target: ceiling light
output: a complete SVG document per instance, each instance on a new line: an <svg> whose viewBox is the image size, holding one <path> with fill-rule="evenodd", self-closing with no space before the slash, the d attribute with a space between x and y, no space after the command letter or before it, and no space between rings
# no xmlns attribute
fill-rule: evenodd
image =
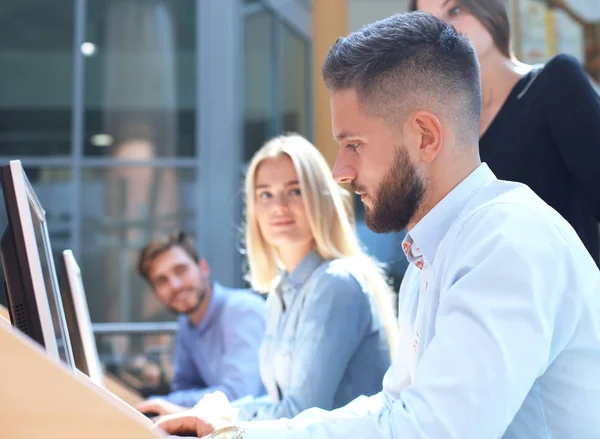
<svg viewBox="0 0 600 439"><path fill-rule="evenodd" d="M93 43L89 42L83 42L81 45L81 51L84 56L93 56L96 52L96 47Z"/></svg>
<svg viewBox="0 0 600 439"><path fill-rule="evenodd" d="M112 145L114 140L112 136L108 134L96 134L91 137L91 142L94 146L101 147L108 147Z"/></svg>

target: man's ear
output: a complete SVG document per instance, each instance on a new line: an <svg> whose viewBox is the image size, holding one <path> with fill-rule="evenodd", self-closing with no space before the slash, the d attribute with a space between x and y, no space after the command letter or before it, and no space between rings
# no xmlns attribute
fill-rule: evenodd
<svg viewBox="0 0 600 439"><path fill-rule="evenodd" d="M432 113L428 111L416 111L411 118L411 128L418 133L420 139L419 150L418 154L421 161L428 164L434 161L443 146L444 137L444 133L442 125L439 119Z"/></svg>
<svg viewBox="0 0 600 439"><path fill-rule="evenodd" d="M199 267L201 272L205 277L209 277L210 275L210 269L208 264L206 260L202 258L200 258L198 262Z"/></svg>

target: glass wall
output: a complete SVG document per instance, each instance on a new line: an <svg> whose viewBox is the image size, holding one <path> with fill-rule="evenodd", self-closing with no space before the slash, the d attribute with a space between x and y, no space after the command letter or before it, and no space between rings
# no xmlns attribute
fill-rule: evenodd
<svg viewBox="0 0 600 439"><path fill-rule="evenodd" d="M240 250L241 172L246 161L265 140L288 129L309 136L309 27L297 23L309 23L310 9L304 1L190 0L57 0L50 3L39 0L3 0L0 9L0 165L20 158L47 213L51 239L56 255L66 248L72 248L80 265L93 323L174 320L173 316L164 311L136 272L137 252L155 234L183 227L197 237L200 254L208 256L215 279L226 285L243 286ZM0 228L7 226L3 203L0 209Z"/></svg>
<svg viewBox="0 0 600 439"><path fill-rule="evenodd" d="M274 38L275 19L273 14L260 3L255 3L247 7L244 14L244 161L248 161L265 140L275 135L277 129L276 116L276 101L277 89L275 80L277 73L275 66L276 54Z"/></svg>
<svg viewBox="0 0 600 439"><path fill-rule="evenodd" d="M281 81L282 91L282 109L283 116L282 127L284 132L292 131L307 136L309 135L308 122L308 104L309 94L307 93L310 74L308 68L308 60L309 54L307 44L300 35L287 25L283 24L281 28L282 54L280 61L281 65L280 70L282 77Z"/></svg>
<svg viewBox="0 0 600 439"><path fill-rule="evenodd" d="M195 3L188 0L87 0L85 41L81 49L85 60L84 125L84 157L107 157L124 160L150 160L163 157L193 157L195 153L195 76L196 42Z"/></svg>
<svg viewBox="0 0 600 439"><path fill-rule="evenodd" d="M0 8L0 155L9 156L68 157L72 152L70 139L72 104L72 57L74 22L73 2L46 2L39 0L2 0Z"/></svg>
<svg viewBox="0 0 600 439"><path fill-rule="evenodd" d="M244 10L244 158L247 162L264 142L273 136L288 132L296 132L310 139L312 135L309 122L310 114L310 45L309 40L302 30L292 26L291 22L271 7L273 2L255 2L248 2Z"/></svg>
<svg viewBox="0 0 600 439"><path fill-rule="evenodd" d="M248 0L2 0L0 7L0 166L20 158L46 213L56 262L63 249L72 249L81 267L91 318L98 331L112 328L96 337L104 366L121 377L130 376L143 387L159 387L170 379L171 334L140 334L135 322L173 321L174 317L160 305L136 271L138 251L157 233L183 228L196 237L199 253L209 261L213 278L227 286L243 286L240 249L241 185L243 166L265 140L288 129L310 136L309 112L310 6L306 1ZM6 212L0 199L0 232L7 225ZM0 303L6 303L4 293L0 293Z"/></svg>
<svg viewBox="0 0 600 439"><path fill-rule="evenodd" d="M194 205L197 104L196 99L196 4L188 0L88 0L86 5L85 40L81 45L83 79L82 166L79 182L81 202L80 229L80 257L85 285L102 285L90 292L88 301L93 321L124 322L174 318L165 314L136 272L136 263L139 250L157 233L183 228L194 231ZM175 163L165 164L166 159L178 159Z"/></svg>

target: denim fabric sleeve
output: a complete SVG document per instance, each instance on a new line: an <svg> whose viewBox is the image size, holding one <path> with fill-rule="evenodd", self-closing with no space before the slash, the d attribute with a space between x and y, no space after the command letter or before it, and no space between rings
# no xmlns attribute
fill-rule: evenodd
<svg viewBox="0 0 600 439"><path fill-rule="evenodd" d="M170 394L166 399L173 403L188 407L194 406L204 395L217 391L222 391L230 401L249 395L256 396L262 393L263 389L259 371L258 351L265 331L265 308L262 299L253 297L249 300L235 297L229 300L236 301L229 304L223 314L224 324L224 350L221 361L221 379L217 385L201 389L189 389L176 391Z"/></svg>
<svg viewBox="0 0 600 439"><path fill-rule="evenodd" d="M369 299L356 279L345 270L334 270L330 264L325 272L310 280L310 288L299 319L294 346L294 359L289 388L278 403L266 404L262 401L257 403L250 403L240 409L238 420L260 420L292 417L304 410L313 407L328 409L333 407L335 394L351 357L371 322L371 312Z"/></svg>

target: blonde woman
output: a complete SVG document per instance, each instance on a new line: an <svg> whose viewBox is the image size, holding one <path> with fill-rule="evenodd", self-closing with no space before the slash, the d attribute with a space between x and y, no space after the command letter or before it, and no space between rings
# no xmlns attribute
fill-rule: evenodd
<svg viewBox="0 0 600 439"><path fill-rule="evenodd" d="M233 406L239 408L238 421L290 418L311 407L332 409L343 406L361 395L373 395L381 390L383 376L390 364L390 347L394 342L397 327L393 309L391 290L377 265L361 249L345 204L350 196L334 182L328 165L315 147L299 135L292 134L272 139L257 152L249 165L245 185L246 207L246 247L249 266L249 279L254 289L269 294L267 301L267 328L260 352L261 377L268 393L267 397L234 402ZM185 422L187 414L182 413L158 423L160 428L180 430L179 420ZM207 428L202 434L207 434L219 425L219 416L203 414L202 418Z"/></svg>

